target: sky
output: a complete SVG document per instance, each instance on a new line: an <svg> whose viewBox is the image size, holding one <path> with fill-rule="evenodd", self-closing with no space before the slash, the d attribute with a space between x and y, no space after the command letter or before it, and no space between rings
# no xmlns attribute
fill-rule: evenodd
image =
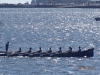
<svg viewBox="0 0 100 75"><path fill-rule="evenodd" d="M21 3L23 4L27 2L31 3L32 0L0 0L0 3L10 3L14 4ZM94 1L99 1L97 0L91 0Z"/></svg>
<svg viewBox="0 0 100 75"><path fill-rule="evenodd" d="M0 0L0 3L10 3L14 4L21 3L23 4L27 2L31 3L32 0Z"/></svg>

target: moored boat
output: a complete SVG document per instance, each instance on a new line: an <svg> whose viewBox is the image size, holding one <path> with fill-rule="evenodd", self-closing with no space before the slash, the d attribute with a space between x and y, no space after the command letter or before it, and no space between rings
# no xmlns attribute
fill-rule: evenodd
<svg viewBox="0 0 100 75"><path fill-rule="evenodd" d="M100 17L96 17L95 19L96 21L100 21Z"/></svg>

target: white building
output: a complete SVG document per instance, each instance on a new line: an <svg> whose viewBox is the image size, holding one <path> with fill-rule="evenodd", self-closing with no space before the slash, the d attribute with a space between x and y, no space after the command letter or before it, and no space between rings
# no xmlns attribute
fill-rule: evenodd
<svg viewBox="0 0 100 75"><path fill-rule="evenodd" d="M34 4L72 4L70 3L79 4L84 4L89 3L87 2L91 0L32 0L31 4L33 5Z"/></svg>
<svg viewBox="0 0 100 75"><path fill-rule="evenodd" d="M92 1L88 4L93 5L100 5L100 0L90 0Z"/></svg>

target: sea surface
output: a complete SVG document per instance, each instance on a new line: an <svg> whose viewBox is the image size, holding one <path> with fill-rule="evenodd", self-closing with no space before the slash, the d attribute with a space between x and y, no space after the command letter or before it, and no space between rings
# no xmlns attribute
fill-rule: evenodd
<svg viewBox="0 0 100 75"><path fill-rule="evenodd" d="M47 51L51 47L54 53L55 52L59 50L59 47L62 47L62 52L67 51L71 46L73 49L73 51L77 51L79 46L81 46L81 49L84 50L94 47L94 57L88 58L65 57L31 57L33 58L27 57L0 57L0 75L100 75L100 21L95 21L94 17L96 17L100 16L100 9L96 9L84 8L83 9L79 8L40 8L27 8L29 9L23 8L0 8L0 51L5 51L5 44L8 42L10 42L9 48L9 52L12 51L16 51L21 47L23 52L28 51L31 46L32 48L33 53L34 52L40 49L38 48L41 47L43 52Z"/></svg>

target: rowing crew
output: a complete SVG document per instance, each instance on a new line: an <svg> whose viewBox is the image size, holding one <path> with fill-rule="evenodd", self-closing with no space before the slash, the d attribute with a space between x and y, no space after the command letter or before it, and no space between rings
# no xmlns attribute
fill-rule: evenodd
<svg viewBox="0 0 100 75"><path fill-rule="evenodd" d="M24 52L24 54L31 53L52 53L52 50L50 46L50 49L46 52L42 52L41 47L39 47L39 50L35 52L32 52L32 48L30 47L28 51ZM22 49L20 47L19 50L15 52L14 51L14 55L16 53L21 53L22 51ZM64 53L71 53L72 52L72 48L70 47L69 46L69 50ZM53 53L62 53L61 47L60 46L59 51ZM78 52L81 52L81 47L79 45L79 49Z"/></svg>
<svg viewBox="0 0 100 75"><path fill-rule="evenodd" d="M6 46L5 44L6 50L6 52L8 52L9 42L7 42ZM39 47L39 50L35 52L32 53L42 53L41 47ZM70 47L69 46L69 50L64 53L71 53L72 52L72 48ZM14 52L15 53L21 53L22 51L21 46L18 51ZM51 46L50 49L46 52L42 52L45 53L52 53L52 51ZM23 53L31 53L32 52L32 48L30 46L29 51ZM56 53L62 53L61 47L59 47L59 51L55 52ZM81 52L81 47L79 45L79 49L78 52Z"/></svg>

